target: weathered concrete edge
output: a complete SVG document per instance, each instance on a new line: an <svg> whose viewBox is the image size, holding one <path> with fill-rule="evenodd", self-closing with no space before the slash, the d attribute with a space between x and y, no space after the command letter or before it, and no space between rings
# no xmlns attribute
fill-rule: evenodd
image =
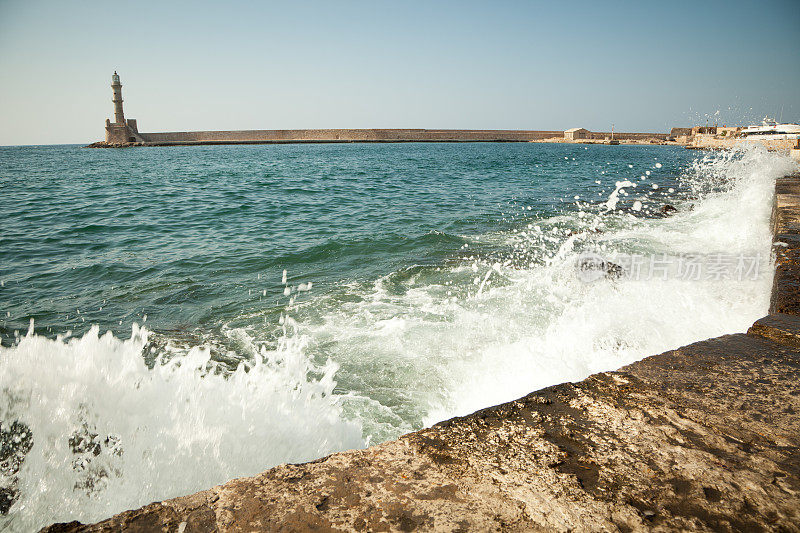
<svg viewBox="0 0 800 533"><path fill-rule="evenodd" d="M777 262L769 315L755 322L747 334L727 335L653 356L613 372L599 373L579 382L549 387L515 401L478 411L367 449L341 452L303 465L280 465L252 478L241 478L190 496L155 503L90 526L74 523L53 525L47 531L126 531L303 530L471 530L642 530L703 529L800 531L800 391L797 387L800 366L800 175L777 180L773 215Z"/></svg>

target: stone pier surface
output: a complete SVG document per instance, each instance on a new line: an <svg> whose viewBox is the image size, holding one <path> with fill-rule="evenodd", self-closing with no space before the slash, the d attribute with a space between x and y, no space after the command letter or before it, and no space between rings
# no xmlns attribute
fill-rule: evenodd
<svg viewBox="0 0 800 533"><path fill-rule="evenodd" d="M45 531L164 531L189 533L199 531L655 531L692 530L723 531L800 531L800 174L777 181L774 221L776 270L770 315L757 321L746 334L733 334L703 341L642 360L616 371L595 374L580 382L562 384L362 450L343 451L307 464L278 466L253 477L238 479L205 491L127 511L94 525L55 524Z"/></svg>

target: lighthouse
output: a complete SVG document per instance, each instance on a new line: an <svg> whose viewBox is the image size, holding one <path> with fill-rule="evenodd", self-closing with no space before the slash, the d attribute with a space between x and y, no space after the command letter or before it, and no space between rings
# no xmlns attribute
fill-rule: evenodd
<svg viewBox="0 0 800 533"><path fill-rule="evenodd" d="M118 144L135 142L143 140L138 133L137 123L135 119L125 119L123 109L122 86L119 75L114 70L111 86L113 94L112 101L114 105L114 123L106 118L106 142Z"/></svg>
<svg viewBox="0 0 800 533"><path fill-rule="evenodd" d="M123 108L122 87L119 76L116 71L115 71L112 77L112 83L111 85L113 93L113 98L115 118L115 124L125 124Z"/></svg>

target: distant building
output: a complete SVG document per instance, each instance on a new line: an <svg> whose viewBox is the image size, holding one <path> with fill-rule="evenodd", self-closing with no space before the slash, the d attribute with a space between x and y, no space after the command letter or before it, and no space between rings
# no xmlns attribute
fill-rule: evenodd
<svg viewBox="0 0 800 533"><path fill-rule="evenodd" d="M667 136L667 141L674 141L683 144L687 144L690 140L692 136L692 128L686 127L673 127L670 132Z"/></svg>
<svg viewBox="0 0 800 533"><path fill-rule="evenodd" d="M707 134L716 135L717 131L717 126L697 126L692 128L692 135Z"/></svg>
<svg viewBox="0 0 800 533"><path fill-rule="evenodd" d="M572 128L564 131L564 137L566 140L570 140L585 139L590 138L590 133L588 129L582 128Z"/></svg>
<svg viewBox="0 0 800 533"><path fill-rule="evenodd" d="M740 127L728 127L723 125L722 127L718 127L716 132L717 136L722 137L735 137L742 128Z"/></svg>
<svg viewBox="0 0 800 533"><path fill-rule="evenodd" d="M670 132L669 137L673 139L682 136L688 136L692 135L692 128L682 127L673 127Z"/></svg>

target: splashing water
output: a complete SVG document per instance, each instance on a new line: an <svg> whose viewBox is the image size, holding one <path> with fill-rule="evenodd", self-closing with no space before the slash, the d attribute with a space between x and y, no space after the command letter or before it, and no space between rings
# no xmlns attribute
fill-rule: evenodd
<svg viewBox="0 0 800 533"><path fill-rule="evenodd" d="M645 356L713 336L744 330L767 311L771 278L769 221L774 178L794 170L788 159L756 149L706 155L687 166L680 177L656 188L633 185L640 174L656 181L667 165L650 161L648 168L594 172L580 189L560 191L571 207L555 212L514 204L522 214L488 231L424 234L418 242L446 246L448 253L373 275L354 276L328 286L308 279L293 281L285 270L276 270L282 281L269 292L290 299L278 312L250 309L224 319L221 328L184 339L133 325L127 340L93 326L80 337L51 337L32 331L0 351L0 497L12 502L0 526L25 532L58 520L94 521L146 503L203 489L236 476L250 475L282 462L301 462L336 451L382 441L447 418L519 397L536 389L618 367ZM574 265L589 252L612 258L625 254L676 258L684 254L743 254L761 257L755 276L742 280L630 278L602 275L589 284L579 276ZM676 207L675 215L657 215L666 202ZM261 300L268 292L260 288L253 292Z"/></svg>
<svg viewBox="0 0 800 533"><path fill-rule="evenodd" d="M288 338L275 352L262 348L252 354L252 364L242 363L230 374L211 361L208 347L198 346L176 354L172 349L158 355L152 368L148 368L142 355L151 348L147 330L134 325L130 339L120 340L108 333L101 336L95 326L79 339L50 339L29 333L13 349L0 349L1 420L18 420L32 434L34 443L18 472L6 472L5 486L23 494L21 502L10 510L15 529L30 530L50 521L71 518L95 520L128 507L143 505L155 499L176 496L225 481L231 477L258 473L267 464L310 460L334 451L365 445L359 424L344 420L333 392L336 365L332 362L315 369L305 356L303 342ZM319 379L307 379L312 370Z"/></svg>

